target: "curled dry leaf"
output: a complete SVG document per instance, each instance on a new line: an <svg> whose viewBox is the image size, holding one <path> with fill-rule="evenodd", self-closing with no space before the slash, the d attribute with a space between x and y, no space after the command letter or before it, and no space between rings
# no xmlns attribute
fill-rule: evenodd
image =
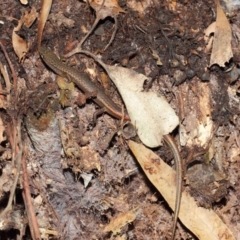
<svg viewBox="0 0 240 240"><path fill-rule="evenodd" d="M192 197L186 192L182 192L181 204L180 208L179 217L182 223L201 240L234 240L235 238L230 230L215 213L211 210L198 207L196 203ZM155 154L144 146L129 140L128 144L131 150L144 171L148 178L152 183L158 190L167 202L172 209L174 209L175 205L176 188L175 183L176 175L174 170L163 161L159 156Z"/></svg>
<svg viewBox="0 0 240 240"><path fill-rule="evenodd" d="M216 28L214 36L212 52L210 62L210 66L214 65L212 64L217 64L222 67L225 67L225 63L229 62L229 61L233 56L231 45L231 41L232 37L231 27L224 13L218 0L216 0L217 13L216 24Z"/></svg>
<svg viewBox="0 0 240 240"><path fill-rule="evenodd" d="M23 61L28 50L28 43L21 37L15 32L20 31L22 26L30 27L36 19L38 15L35 8L32 8L30 12L26 12L19 21L17 26L13 29L12 38L13 46L14 50L17 55L19 59L19 61Z"/></svg>

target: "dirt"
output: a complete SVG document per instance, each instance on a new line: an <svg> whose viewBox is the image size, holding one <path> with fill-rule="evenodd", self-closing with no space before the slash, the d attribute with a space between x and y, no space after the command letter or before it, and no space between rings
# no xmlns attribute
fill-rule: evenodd
<svg viewBox="0 0 240 240"><path fill-rule="evenodd" d="M25 6L16 1L4 1L1 5L0 17L1 23L1 42L6 50L16 75L17 85L15 89L13 73L4 53L0 50L0 61L6 66L12 84L11 93L4 92L7 86L1 76L1 105L0 118L2 122L0 130L1 182L0 198L2 210L6 207L14 181L15 172L19 170L16 161L17 157L16 150L22 148L27 161L27 170L31 195L42 238L49 239L171 239L172 223L172 211L162 196L147 178L128 147L126 138L121 134L123 126L122 122L104 113L98 116L96 123L92 123L93 115L100 108L93 103L94 94L84 97L79 89L65 82L62 88L56 85L56 76L42 61L37 51L37 33L38 19L28 28L22 28L18 33L30 46L24 60L20 62L13 49L12 32L23 12L29 12L33 7L39 14L41 7L41 1L31 1ZM239 39L240 33L239 10L227 15L233 31L233 58L224 69L216 65L209 67L210 55L205 53L204 31L216 18L216 11L213 1L194 1L162 2L154 1L141 13L122 0L118 3L125 12L117 15L117 24L111 16L101 20L94 31L83 44L83 49L100 55L105 64L122 66L144 74L152 79L145 87L145 91L155 91L164 96L179 116L180 124L172 133L180 151L184 167L184 190L194 197L198 205L214 211L228 227L235 237L239 240L240 224L240 185L239 90ZM46 24L44 28L42 44L62 56L74 48L89 31L95 20L95 11L85 2L74 0L68 1L54 1ZM21 170L12 208L1 218L0 239L32 239L23 191L24 182ZM104 87L108 95L119 105L123 104L115 86L111 82L103 68L91 58L82 54L76 54L67 61L68 65L88 74L93 82ZM173 155L167 145L153 149L163 159L174 168ZM198 239L179 220L175 239ZM122 227L114 232L105 231L107 225L117 217L123 221ZM127 135L136 141L140 141L133 131L126 128ZM104 51L111 38L116 26L117 33L109 47ZM137 1L143 7L146 1ZM212 125L208 130L209 120Z"/></svg>

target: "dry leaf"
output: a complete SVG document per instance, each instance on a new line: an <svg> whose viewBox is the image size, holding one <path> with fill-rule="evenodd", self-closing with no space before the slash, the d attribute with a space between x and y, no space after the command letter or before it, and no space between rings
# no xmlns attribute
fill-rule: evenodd
<svg viewBox="0 0 240 240"><path fill-rule="evenodd" d="M15 33L20 30L23 24L23 19L21 19L20 21L19 19L18 25L15 27L14 27L12 35L12 42L14 50L18 57L20 62L22 62L23 61L28 50L28 45L26 41L21 37L17 34Z"/></svg>
<svg viewBox="0 0 240 240"><path fill-rule="evenodd" d="M75 88L73 82L68 82L65 77L58 76L57 79L57 84L60 89L60 92L59 101L61 105L61 106L65 107L68 106L73 96L73 93Z"/></svg>
<svg viewBox="0 0 240 240"><path fill-rule="evenodd" d="M58 113L57 115L60 132L61 142L64 152L68 158L69 159L80 159L81 157L81 148L78 143L74 137L73 130L66 120L61 114L62 113Z"/></svg>
<svg viewBox="0 0 240 240"><path fill-rule="evenodd" d="M151 49L153 58L157 60L157 62L156 62L158 66L162 66L163 64L162 65L161 59L156 50L155 50L151 48L149 49Z"/></svg>
<svg viewBox="0 0 240 240"><path fill-rule="evenodd" d="M35 8L32 8L30 12L26 12L21 18L19 21L17 26L13 29L12 38L13 46L14 50L18 57L20 62L23 61L28 50L28 44L23 38L19 36L16 32L21 30L22 26L23 25L27 27L30 27L36 19L38 15Z"/></svg>
<svg viewBox="0 0 240 240"><path fill-rule="evenodd" d="M21 4L26 5L28 4L28 0L20 0Z"/></svg>
<svg viewBox="0 0 240 240"><path fill-rule="evenodd" d="M24 16L23 17L23 24L28 28L30 28L36 19L37 19L38 15L38 14L35 7L33 7L30 12L25 12Z"/></svg>
<svg viewBox="0 0 240 240"><path fill-rule="evenodd" d="M101 63L107 72L109 76L114 83L117 87L121 95L126 106L127 110L132 122L138 131L138 135L142 142L149 147L156 147L160 145L162 140L162 136L170 133L175 129L179 122L178 118L174 111L164 97L155 92L143 92L143 85L145 80L148 79L145 75L138 73L130 69L125 68L116 66L111 66Z"/></svg>
<svg viewBox="0 0 240 240"><path fill-rule="evenodd" d="M140 13L140 14L144 14L146 9L152 5L154 4L152 0L139 1L137 0L128 0L127 3L128 8L133 9L131 10L136 11Z"/></svg>
<svg viewBox="0 0 240 240"><path fill-rule="evenodd" d="M217 64L222 67L225 67L225 63L229 62L229 61L233 56L231 45L231 41L232 37L231 27L223 11L219 2L219 0L216 0L217 13L216 24L216 29L213 42L212 55L211 53L210 66L214 65L212 64Z"/></svg>
<svg viewBox="0 0 240 240"><path fill-rule="evenodd" d="M122 194L118 195L118 196L114 198L114 197L107 196L103 199L102 200L103 203L110 207L112 207L118 211L121 212L128 212L130 207L130 205L127 200L129 196L127 195L129 194Z"/></svg>
<svg viewBox="0 0 240 240"><path fill-rule="evenodd" d="M85 172L90 172L94 170L95 169L100 172L101 170L101 166L100 157L98 153L90 146L83 146L85 147L81 147L81 163Z"/></svg>
<svg viewBox="0 0 240 240"><path fill-rule="evenodd" d="M102 19L102 20L109 16L113 17L117 16L120 12L126 12L118 5L118 1L116 0L91 0L93 1L89 1L90 6L96 11L96 18L98 19Z"/></svg>
<svg viewBox="0 0 240 240"><path fill-rule="evenodd" d="M210 53L210 49L211 50L214 37L212 34L215 33L216 27L216 22L213 22L213 23L208 26L208 27L204 32L205 35L204 36L205 43L207 44L204 51L206 53Z"/></svg>
<svg viewBox="0 0 240 240"><path fill-rule="evenodd" d="M41 233L41 237L44 239L48 239L49 237L49 235L55 236L59 236L59 233L57 231L49 229L39 227L39 229Z"/></svg>
<svg viewBox="0 0 240 240"><path fill-rule="evenodd" d="M43 0L42 3L41 11L39 20L38 27L37 37L38 47L40 47L41 43L43 30L49 14L52 4L52 0Z"/></svg>
<svg viewBox="0 0 240 240"><path fill-rule="evenodd" d="M74 91L75 88L73 82L69 82L65 80L67 79L59 76L57 79L57 83L58 87L62 90L65 90Z"/></svg>
<svg viewBox="0 0 240 240"><path fill-rule="evenodd" d="M110 232L110 231L115 235L119 233L120 233L121 229L122 228L129 223L133 222L135 220L137 213L137 208L127 212L118 214L115 218L111 219L110 223L104 228L104 232Z"/></svg>
<svg viewBox="0 0 240 240"><path fill-rule="evenodd" d="M211 34L214 33L215 33L216 27L216 22L213 22L213 24L212 22L204 32L205 36L204 37L205 42L208 42Z"/></svg>
<svg viewBox="0 0 240 240"><path fill-rule="evenodd" d="M82 172L80 175L83 180L84 184L84 187L87 188L87 187L91 181L93 177L93 174L92 173L88 173Z"/></svg>
<svg viewBox="0 0 240 240"><path fill-rule="evenodd" d="M211 210L198 207L196 203L192 197L186 192L182 192L181 204L180 208L179 217L182 223L201 240L233 240L235 239L232 233L228 228L216 214ZM155 154L150 150L143 146L132 141L129 141L128 144L130 148L133 153L147 176L152 183L158 190L162 195L172 209L175 207L176 185L175 181L176 177L175 171L163 161L159 156Z"/></svg>

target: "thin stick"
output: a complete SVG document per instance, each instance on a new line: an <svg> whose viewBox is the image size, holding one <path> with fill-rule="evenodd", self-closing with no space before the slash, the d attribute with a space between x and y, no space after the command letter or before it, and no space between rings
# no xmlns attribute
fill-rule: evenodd
<svg viewBox="0 0 240 240"><path fill-rule="evenodd" d="M0 46L3 52L8 63L12 74L13 82L14 92L15 90L15 94L17 97L17 75L12 64L10 59L6 51L6 50L1 41L0 42Z"/></svg>
<svg viewBox="0 0 240 240"><path fill-rule="evenodd" d="M26 152L27 150L25 146L24 151L24 153L22 159L23 178L23 190L22 194L24 199L25 204L25 208L26 208L29 221L30 231L31 229L31 234L33 239L41 239L39 228L37 221L36 216L33 205L31 200L31 196L30 192L28 176L27 170L26 157Z"/></svg>

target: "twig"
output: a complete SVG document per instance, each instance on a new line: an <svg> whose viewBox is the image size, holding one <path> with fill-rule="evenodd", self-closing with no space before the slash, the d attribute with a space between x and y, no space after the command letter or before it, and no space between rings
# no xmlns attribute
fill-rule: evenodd
<svg viewBox="0 0 240 240"><path fill-rule="evenodd" d="M3 77L6 84L6 88L5 92L6 92L10 93L11 87L11 85L8 73L6 68L7 67L3 65L1 61L0 62L0 71ZM7 97L7 101L10 101L10 96L8 93ZM3 92L3 89L1 83L0 86L0 91ZM0 96L1 99L4 99L4 96Z"/></svg>
<svg viewBox="0 0 240 240"><path fill-rule="evenodd" d="M80 52L82 48L82 45L93 31L97 25L99 21L99 20L97 17L92 27L86 36L81 40L74 49L65 55L63 56L67 58L70 57L75 54Z"/></svg>
<svg viewBox="0 0 240 240"><path fill-rule="evenodd" d="M40 240L41 238L39 229L35 213L31 199L31 195L30 193L28 175L27 171L26 156L26 152L27 150L25 146L24 151L24 153L22 159L23 178L23 191L22 193L25 205L25 209L26 208L29 221L29 224L32 238L35 240L39 239Z"/></svg>
<svg viewBox="0 0 240 240"><path fill-rule="evenodd" d="M6 51L6 50L1 41L0 42L0 46L3 52L8 63L12 74L13 82L14 91L17 97L17 75L12 64L10 59Z"/></svg>
<svg viewBox="0 0 240 240"><path fill-rule="evenodd" d="M96 11L96 16L97 16L93 25L92 26L92 27L85 37L81 40L81 42L77 44L77 45L73 50L63 56L67 58L77 53L79 53L81 52L83 43L85 42L87 38L91 35L93 31L96 27L100 20L102 20L107 17L106 16L103 18L100 13L100 12L104 6L105 0L103 0L101 5L97 12ZM115 28L113 33L109 42L104 49L104 52L110 46L114 39L116 35L117 31L118 24L117 17L115 16L111 16L114 18L115 24Z"/></svg>
<svg viewBox="0 0 240 240"><path fill-rule="evenodd" d="M15 136L13 136L14 139L12 147L13 149L13 164L15 164L16 169L16 173L14 181L10 191L10 195L8 201L8 203L5 209L1 212L0 217L1 218L9 211L12 209L12 203L18 180L19 179L21 164L22 150L21 131L21 122L20 117L17 121L13 119L13 125Z"/></svg>
<svg viewBox="0 0 240 240"><path fill-rule="evenodd" d="M117 18L118 17L114 16L115 26L115 28L111 38L109 42L105 48L104 49L105 52L109 46L110 46L114 39L116 35L118 27L118 23Z"/></svg>

